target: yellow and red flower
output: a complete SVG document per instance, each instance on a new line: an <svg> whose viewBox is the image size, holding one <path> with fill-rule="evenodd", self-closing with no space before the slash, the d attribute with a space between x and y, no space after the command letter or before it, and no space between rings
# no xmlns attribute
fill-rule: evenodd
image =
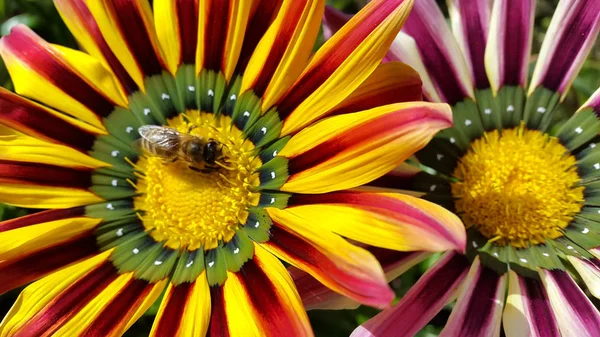
<svg viewBox="0 0 600 337"><path fill-rule="evenodd" d="M393 249L442 251L464 247L465 235L459 219L442 208L408 196L352 190L387 173L426 144L436 132L451 125L450 109L444 104L418 102L421 82L416 72L402 64L379 64L412 7L412 0L374 1L312 56L324 8L324 0L153 0L153 9L147 0L56 0L54 4L86 53L49 44L21 25L0 41L0 51L19 95L0 89L0 202L47 210L0 223L0 294L33 281L24 291L0 325L0 336L120 336L164 291L152 336L281 336L309 336L313 334L293 281L280 259L305 271L335 291L371 306L385 307L394 297L374 256L344 238ZM222 144L223 159L218 169L208 172L196 172L183 160L167 163L134 147L143 125L160 125ZM391 95L390 88L405 91L403 95Z"/></svg>
<svg viewBox="0 0 600 337"><path fill-rule="evenodd" d="M600 2L596 0L561 0L546 34L530 82L528 77L533 29L535 0L508 0L482 1L448 0L452 31L434 0L419 0L385 59L404 61L419 72L423 81L423 95L430 102L446 102L452 105L454 126L439 133L416 157L423 172L401 168L369 184L380 187L410 189L460 215L467 229L467 254L448 252L426 273L393 308L387 309L354 331L353 336L413 336L447 305L456 299L452 312L440 336L500 336L502 331L507 336L596 336L600 330L600 314L585 292L600 298L600 205L598 201L600 164L599 130L600 89L577 112L562 102L600 31ZM385 268L398 273L424 258L428 254L381 251L373 249ZM327 306L339 307L348 305L317 286L308 276L298 273L300 293L304 294L300 282L310 285L315 293L329 299ZM332 33L348 19L345 15L329 8L326 13L326 32ZM312 301L311 308L325 305Z"/></svg>

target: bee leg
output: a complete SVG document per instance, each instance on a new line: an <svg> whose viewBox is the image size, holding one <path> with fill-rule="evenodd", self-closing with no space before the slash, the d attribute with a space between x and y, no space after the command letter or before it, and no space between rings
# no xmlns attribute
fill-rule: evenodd
<svg viewBox="0 0 600 337"><path fill-rule="evenodd" d="M204 170L202 170L198 168L193 166L189 166L189 169L194 170L192 171L198 172L205 173Z"/></svg>
<svg viewBox="0 0 600 337"><path fill-rule="evenodd" d="M191 125L189 128L187 133L190 134L193 129L197 128L197 126L195 125Z"/></svg>
<svg viewBox="0 0 600 337"><path fill-rule="evenodd" d="M176 156L175 158L167 160L163 160L163 163L166 164L170 164L175 162L175 160L176 162L178 158Z"/></svg>

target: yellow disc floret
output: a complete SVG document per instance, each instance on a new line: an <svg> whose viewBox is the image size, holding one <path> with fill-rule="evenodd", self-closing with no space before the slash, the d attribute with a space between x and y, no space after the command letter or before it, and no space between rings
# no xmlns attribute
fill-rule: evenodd
<svg viewBox="0 0 600 337"><path fill-rule="evenodd" d="M248 215L248 208L258 204L259 194L254 192L255 187L259 185L259 178L255 171L261 164L259 159L250 155L254 147L237 128L232 127L229 117L215 118L213 114L200 113L193 111L186 114L187 119L182 116L169 121L169 125L182 133L187 133L193 124L192 135L215 140L222 144L223 157L220 161L220 168L210 172L200 172L190 169L186 160L180 160L170 163L159 157L149 155L141 156L135 166L140 173L136 186L139 196L135 198L135 207L138 211L146 229L154 239L173 249L184 248L191 250L217 248L219 240L226 242L231 240L239 226L245 222Z"/></svg>
<svg viewBox="0 0 600 337"><path fill-rule="evenodd" d="M482 138L472 142L470 151L462 157L453 174L459 181L452 184L452 194L455 199L455 207L468 228L473 227L490 240L500 245L510 245L520 248L543 243L549 238L553 239L563 235L563 231L582 207L584 188L576 186L580 179L575 166L576 160L558 140L539 131L520 127L504 131L500 134L497 130L485 133Z"/></svg>

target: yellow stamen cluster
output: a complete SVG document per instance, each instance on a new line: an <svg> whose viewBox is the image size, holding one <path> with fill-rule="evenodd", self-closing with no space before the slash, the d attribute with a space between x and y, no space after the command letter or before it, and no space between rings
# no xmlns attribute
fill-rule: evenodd
<svg viewBox="0 0 600 337"><path fill-rule="evenodd" d="M192 170L184 160L178 160L170 164L159 157L147 155L141 157L135 165L140 174L136 187L140 195L135 198L135 208L139 211L145 227L154 239L173 249L184 248L191 250L216 248L220 239L224 242L231 240L239 226L246 221L249 207L257 205L260 194L254 192L255 187L259 185L259 178L255 171L261 164L259 159L251 155L254 146L250 141L246 140L238 129L231 126L230 117L215 118L213 114L208 114L192 111L187 113L187 120L182 116L169 121L170 126L185 134L194 125L191 134L206 139L214 139L221 143L224 156L220 161L221 167L213 172L203 173Z"/></svg>
<svg viewBox="0 0 600 337"><path fill-rule="evenodd" d="M537 130L526 130L524 127L505 130L500 134L497 130L485 133L483 137L471 143L472 148L461 159L453 174L460 181L452 184L452 193L455 199L455 207L468 228L473 227L484 236L500 245L510 245L520 248L543 243L549 238L553 239L563 235L563 231L582 207L584 187L575 187L580 179L575 166L576 160L556 138L550 137Z"/></svg>

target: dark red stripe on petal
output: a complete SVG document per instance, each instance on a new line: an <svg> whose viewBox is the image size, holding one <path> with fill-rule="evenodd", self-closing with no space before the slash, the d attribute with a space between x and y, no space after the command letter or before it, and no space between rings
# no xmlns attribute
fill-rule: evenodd
<svg viewBox="0 0 600 337"><path fill-rule="evenodd" d="M289 332L296 331L296 324L292 322L287 310L282 307L287 304L280 302L279 297L275 295L278 292L272 282L264 272L257 264L256 260L251 260L244 264L241 275L249 297L251 302L262 319L261 325L265 329L264 336L279 336L283 330Z"/></svg>
<svg viewBox="0 0 600 337"><path fill-rule="evenodd" d="M410 123L419 123L425 118L432 118L426 109L416 107L380 116L353 127L332 138L328 139L303 153L290 159L288 166L290 176L301 172L311 168L332 158L340 153L358 145L371 142L382 137L382 134L389 134L394 133L396 129L407 128Z"/></svg>
<svg viewBox="0 0 600 337"><path fill-rule="evenodd" d="M154 287L144 280L132 279L120 291L95 319L92 323L83 333L80 337L103 337L113 335L114 331L126 323L138 309L140 304Z"/></svg>
<svg viewBox="0 0 600 337"><path fill-rule="evenodd" d="M179 31L182 51L181 58L181 63L188 64L194 64L195 62L197 42L198 28L198 17L199 9L197 0L177 0L176 4L177 8L177 14L179 21Z"/></svg>
<svg viewBox="0 0 600 337"><path fill-rule="evenodd" d="M504 76L503 85L521 85L524 81L527 70L527 65L529 46L530 18L531 9L525 8L530 6L530 1L514 0L508 0L505 2L506 18L503 24L507 25L506 32L503 37L504 54L503 57L504 68L503 72Z"/></svg>
<svg viewBox="0 0 600 337"><path fill-rule="evenodd" d="M210 288L211 304L211 317L209 326L208 331L208 336L213 337L230 337L229 331L227 317L225 309L227 304L225 301L224 294L222 287L218 286Z"/></svg>
<svg viewBox="0 0 600 337"><path fill-rule="evenodd" d="M114 54L104 39L100 30L93 16L85 3L85 0L64 0L66 1L70 1L74 9L81 18L81 24L85 26L92 39L93 39L111 69L122 85L127 94L130 94L138 90L138 86L134 81Z"/></svg>
<svg viewBox="0 0 600 337"><path fill-rule="evenodd" d="M41 107L26 99L12 93L4 89L0 89L0 123L4 124L15 129L28 134L34 133L41 138L46 138L69 146L79 150L85 152L91 149L94 143L96 136L65 121L49 113Z"/></svg>
<svg viewBox="0 0 600 337"><path fill-rule="evenodd" d="M85 207L73 207L75 208L61 209L56 209L43 211L25 216L0 222L0 233L3 232L15 229L52 221L75 217L83 216L85 213Z"/></svg>
<svg viewBox="0 0 600 337"><path fill-rule="evenodd" d="M18 162L14 161L0 160L0 182L31 184L38 184L52 186L63 187L80 188L85 189L91 186L91 169L86 169L78 170L71 168L62 167L46 164Z"/></svg>
<svg viewBox="0 0 600 337"><path fill-rule="evenodd" d="M180 326L182 319L185 319L184 314L188 299L193 289L193 283L183 283L173 287L171 292L167 300L168 301L158 322L158 325L156 329L156 336L176 336L178 330Z"/></svg>
<svg viewBox="0 0 600 337"><path fill-rule="evenodd" d="M362 96L358 99L354 100L351 104L344 104L331 110L326 116L330 116L358 112L390 104L422 100L422 91L421 82L417 83L414 85L410 85L407 83L399 83L395 86L388 86L381 90L375 92L371 92L367 95Z"/></svg>
<svg viewBox="0 0 600 337"><path fill-rule="evenodd" d="M371 246L366 249L375 256L385 270L387 266L398 264L401 260L412 258L415 254L415 252L403 252Z"/></svg>
<svg viewBox="0 0 600 337"><path fill-rule="evenodd" d="M482 1L475 1L471 3L463 1L458 2L461 17L464 22L463 29L463 33L466 39L465 43L467 44L475 80L475 84L478 89L485 89L490 87L490 85L485 70L484 57L487 40L487 29L484 25L484 21L488 21L490 18L481 19L482 9L477 7L487 6L487 0Z"/></svg>
<svg viewBox="0 0 600 337"><path fill-rule="evenodd" d="M278 105L278 111L282 119L287 118L293 111L298 106L328 79L347 58L370 34L375 29L405 0L389 0L380 2L372 15L365 17L363 21L356 27L352 34L348 34L338 45L332 46L323 57L321 63L315 64L302 75L279 101Z"/></svg>
<svg viewBox="0 0 600 337"><path fill-rule="evenodd" d="M118 276L118 272L112 264L113 263L107 261L93 269L62 292L24 325L15 336L22 337L47 336L51 335L76 314L92 300L96 297Z"/></svg>
<svg viewBox="0 0 600 337"><path fill-rule="evenodd" d="M96 245L96 240L91 231L70 240L23 256L15 260L6 261L0 262L0 294L33 281L56 270L82 259L90 257L98 253L98 249Z"/></svg>
<svg viewBox="0 0 600 337"><path fill-rule="evenodd" d="M407 20L403 30L414 38L419 50L422 59L428 73L431 74L431 79L448 103L452 105L464 99L467 95L458 84L461 83L455 68L450 62L448 56L440 48L439 44L430 33L429 24L418 12L413 10ZM434 5L436 10L439 11L438 7Z"/></svg>
<svg viewBox="0 0 600 337"><path fill-rule="evenodd" d="M225 48L232 5L231 0L205 0L209 2L204 29L205 33L204 38L204 61L203 68L210 69L217 71L221 71L222 61L224 58Z"/></svg>
<svg viewBox="0 0 600 337"><path fill-rule="evenodd" d="M259 96L263 95L277 68L289 44L306 6L310 6L310 3L306 1L292 1L290 7L285 13L282 26L278 32L272 47L266 60L263 68L253 87L254 92Z"/></svg>
<svg viewBox="0 0 600 337"><path fill-rule="evenodd" d="M466 317L469 318L460 324L460 331L455 334L459 336L476 336L480 333L482 324L490 321L493 309L497 300L496 295L497 289L499 285L500 279L499 275L494 271L488 268L482 267L478 278L471 291L472 295L466 309Z"/></svg>
<svg viewBox="0 0 600 337"><path fill-rule="evenodd" d="M113 0L114 11L120 31L128 47L144 75L147 76L161 74L163 67L160 60L157 55L145 25L136 1L132 0Z"/></svg>
<svg viewBox="0 0 600 337"><path fill-rule="evenodd" d="M580 53L584 43L592 33L594 27L598 24L600 9L600 1L594 0L587 0L583 1L573 1L574 8L568 10L574 12L568 22L561 22L561 26L567 27L559 38L559 42L555 42L559 49L554 52L552 56L543 80L541 81L544 87L556 91L561 90L561 85L564 79L565 75L569 74L574 61Z"/></svg>
<svg viewBox="0 0 600 337"><path fill-rule="evenodd" d="M569 304L578 316L578 320L587 328L587 331L600 331L600 322L597 310L588 299L568 273L569 272L558 270L551 270L546 272L550 274L562 292L564 299L568 300ZM559 317L560 320L565 318Z"/></svg>
<svg viewBox="0 0 600 337"><path fill-rule="evenodd" d="M530 323L537 332L537 336L545 337L548 336L560 336L559 329L556 320L552 311L550 303L542 283L538 280L530 278L519 277L520 286L525 295L524 298L527 303L529 310L534 321Z"/></svg>
<svg viewBox="0 0 600 337"><path fill-rule="evenodd" d="M74 72L72 67L76 67L76 65L69 66L38 37L30 30L24 26L17 26L11 30L11 34L2 38L5 44L16 57L25 62L28 66L68 95L80 102L90 110L99 116L104 117L108 116L114 109L114 103L98 91L78 74Z"/></svg>
<svg viewBox="0 0 600 337"><path fill-rule="evenodd" d="M281 4L281 0L261 0L254 14L249 20L245 36L237 66L236 72L242 74L243 74L252 55L257 45L271 24L279 9Z"/></svg>

